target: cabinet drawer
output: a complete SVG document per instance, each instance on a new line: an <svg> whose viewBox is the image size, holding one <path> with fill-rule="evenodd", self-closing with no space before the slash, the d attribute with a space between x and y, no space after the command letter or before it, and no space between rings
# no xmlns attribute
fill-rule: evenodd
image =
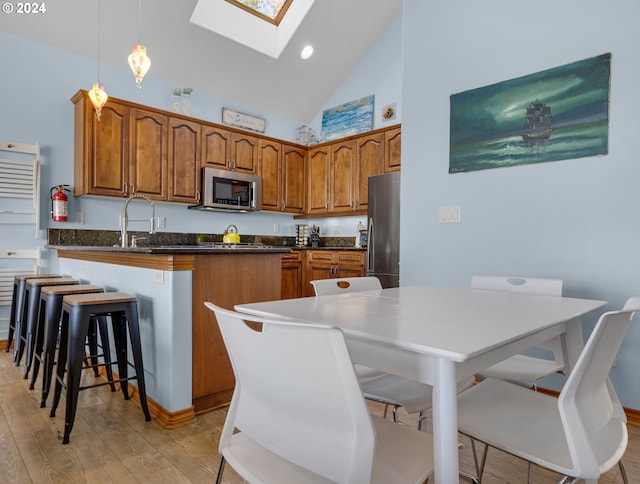
<svg viewBox="0 0 640 484"><path fill-rule="evenodd" d="M324 251L308 251L308 257L309 261L318 261L316 262L322 261L330 263L333 262L333 252L328 250Z"/></svg>
<svg viewBox="0 0 640 484"><path fill-rule="evenodd" d="M343 251L335 252L336 257L336 261L340 264L348 264L363 265L365 258L365 252L357 251L351 251L347 252Z"/></svg>
<svg viewBox="0 0 640 484"><path fill-rule="evenodd" d="M294 262L301 261L302 259L302 253L299 251L292 251L294 252L282 254L281 258L282 262Z"/></svg>

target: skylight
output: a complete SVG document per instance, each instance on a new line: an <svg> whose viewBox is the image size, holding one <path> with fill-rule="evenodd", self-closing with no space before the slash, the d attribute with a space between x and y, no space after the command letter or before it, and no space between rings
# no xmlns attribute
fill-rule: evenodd
<svg viewBox="0 0 640 484"><path fill-rule="evenodd" d="M228 0L226 1L261 18L278 26L279 24L293 0Z"/></svg>
<svg viewBox="0 0 640 484"><path fill-rule="evenodd" d="M313 4L315 0L198 0L190 20L194 24L219 34L276 59L278 58ZM263 4L282 4L275 22L245 4Z"/></svg>

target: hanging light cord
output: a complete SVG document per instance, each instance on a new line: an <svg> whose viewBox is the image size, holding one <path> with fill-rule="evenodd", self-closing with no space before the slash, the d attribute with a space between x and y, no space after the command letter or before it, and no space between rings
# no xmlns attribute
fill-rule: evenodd
<svg viewBox="0 0 640 484"><path fill-rule="evenodd" d="M98 84L100 81L100 62L101 54L100 56L101 44L101 34L100 30L101 24L101 0L98 0Z"/></svg>

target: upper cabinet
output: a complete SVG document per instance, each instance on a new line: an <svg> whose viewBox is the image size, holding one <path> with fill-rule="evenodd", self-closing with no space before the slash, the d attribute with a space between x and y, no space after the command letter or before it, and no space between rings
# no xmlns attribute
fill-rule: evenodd
<svg viewBox="0 0 640 484"><path fill-rule="evenodd" d="M260 175L263 180L263 195L262 210L289 212L300 218L340 215L366 214L368 199L368 177L400 169L401 127L397 125L330 142L307 147L258 135L113 98L109 98L98 121L86 91L81 90L73 97L75 121L74 172L74 196L95 195L117 197L128 197L135 193L142 194L154 200L195 204L200 203L201 167L210 167Z"/></svg>
<svg viewBox="0 0 640 484"><path fill-rule="evenodd" d="M281 211L302 214L305 209L305 169L306 149L272 140L259 138L258 143L258 173L262 178L262 210Z"/></svg>
<svg viewBox="0 0 640 484"><path fill-rule="evenodd" d="M203 125L202 162L204 166L230 170L253 174L257 174L258 141L258 137L248 134L235 132L209 124Z"/></svg>
<svg viewBox="0 0 640 484"><path fill-rule="evenodd" d="M74 195L78 196L88 194L121 197L127 197L135 193L143 194L154 200L167 200L169 183L168 174L168 147L169 117L154 110L147 110L113 99L103 107L100 121L97 120L93 107L86 93L82 90L71 100L75 103Z"/></svg>
<svg viewBox="0 0 640 484"><path fill-rule="evenodd" d="M168 167L171 183L169 188L168 201L181 202L196 204L200 202L201 132L201 124L183 119L169 118L168 154Z"/></svg>
<svg viewBox="0 0 640 484"><path fill-rule="evenodd" d="M307 209L304 216L297 218L342 215L366 214L368 205L368 177L400 170L400 143L401 127L395 126L331 142L310 147L308 152L307 175Z"/></svg>
<svg viewBox="0 0 640 484"><path fill-rule="evenodd" d="M162 200L167 200L168 189L167 168L168 126L168 117L154 112L131 107L130 111L129 156L129 194L135 193L145 195L151 199Z"/></svg>
<svg viewBox="0 0 640 484"><path fill-rule="evenodd" d="M399 171L401 166L401 127L397 127L387 131L385 131L385 145L384 168L384 172L387 173L394 171Z"/></svg>

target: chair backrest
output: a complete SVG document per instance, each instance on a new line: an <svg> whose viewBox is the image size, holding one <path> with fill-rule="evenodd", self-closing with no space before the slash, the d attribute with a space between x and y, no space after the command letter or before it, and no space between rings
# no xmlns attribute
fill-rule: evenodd
<svg viewBox="0 0 640 484"><path fill-rule="evenodd" d="M205 305L215 313L232 365L236 379L236 385L220 442L220 451L223 455L235 429L282 458L337 482L370 482L375 440L372 422L355 375L342 332L338 328L287 321L265 320L223 309L207 301ZM247 320L262 322L262 330L258 331L245 324Z"/></svg>
<svg viewBox="0 0 640 484"><path fill-rule="evenodd" d="M590 336L558 399L558 404L573 463L576 470L575 477L587 479L597 479L601 473L611 468L622 458L627 446L627 432L624 411L613 388L609 381L608 375L635 311L640 309L640 296L628 299L623 310L607 312L601 316Z"/></svg>
<svg viewBox="0 0 640 484"><path fill-rule="evenodd" d="M478 289L536 295L562 297L563 279L518 277L512 276L497 276L477 275L472 277L471 286L472 289ZM561 339L558 337L538 345L553 353L555 361L563 364L564 360Z"/></svg>
<svg viewBox="0 0 640 484"><path fill-rule="evenodd" d="M315 291L316 296L341 294L342 293L381 289L383 288L378 278L370 276L367 277L339 278L317 280L311 281Z"/></svg>
<svg viewBox="0 0 640 484"><path fill-rule="evenodd" d="M534 295L557 296L562 296L563 281L560 279L538 278L517 277L509 276L491 276L477 275L472 277L471 286L472 289L480 289L520 293Z"/></svg>

